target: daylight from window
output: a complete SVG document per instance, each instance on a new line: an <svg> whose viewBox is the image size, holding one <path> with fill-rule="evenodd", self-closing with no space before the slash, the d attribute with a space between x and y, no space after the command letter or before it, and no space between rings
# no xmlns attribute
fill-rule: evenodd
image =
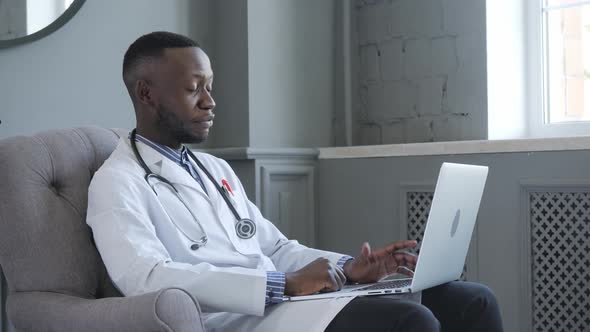
<svg viewBox="0 0 590 332"><path fill-rule="evenodd" d="M590 121L590 1L572 0L544 0L543 21L545 52L545 118L545 123L557 123L583 121Z"/></svg>

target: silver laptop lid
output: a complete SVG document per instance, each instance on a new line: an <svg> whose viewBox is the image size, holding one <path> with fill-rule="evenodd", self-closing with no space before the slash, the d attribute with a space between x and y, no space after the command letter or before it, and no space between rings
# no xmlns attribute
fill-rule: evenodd
<svg viewBox="0 0 590 332"><path fill-rule="evenodd" d="M462 273L484 188L488 172L488 167L484 166L444 163L441 167L428 219L412 284L411 291L415 292L447 282L458 279Z"/></svg>

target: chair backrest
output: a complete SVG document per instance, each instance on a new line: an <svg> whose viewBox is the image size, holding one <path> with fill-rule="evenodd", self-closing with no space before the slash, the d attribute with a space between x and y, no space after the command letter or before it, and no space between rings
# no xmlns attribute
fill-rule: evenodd
<svg viewBox="0 0 590 332"><path fill-rule="evenodd" d="M121 295L110 282L103 263L93 242L90 228L85 223L87 204L87 191L92 176L114 149L122 131L93 127L46 131L32 136L18 136L0 140L0 264L5 275L9 292L32 291L46 291L62 293L87 298L99 298Z"/></svg>

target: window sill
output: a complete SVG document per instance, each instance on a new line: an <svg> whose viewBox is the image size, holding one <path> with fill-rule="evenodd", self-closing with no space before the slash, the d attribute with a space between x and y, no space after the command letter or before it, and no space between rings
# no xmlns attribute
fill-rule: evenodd
<svg viewBox="0 0 590 332"><path fill-rule="evenodd" d="M532 152L584 150L590 150L590 136L581 136L578 137L542 138L529 139L497 140L461 141L383 145L324 148L320 148L319 159L375 158L411 156L445 155L476 154Z"/></svg>

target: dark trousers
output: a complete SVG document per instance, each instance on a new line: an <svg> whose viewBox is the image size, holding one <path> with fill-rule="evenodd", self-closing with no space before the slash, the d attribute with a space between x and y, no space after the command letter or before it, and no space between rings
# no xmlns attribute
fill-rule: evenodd
<svg viewBox="0 0 590 332"><path fill-rule="evenodd" d="M406 300L395 299L394 297L378 296L359 297L350 302L332 321L325 331L329 332L346 331L404 332L417 331L423 332L432 331L456 331L460 332L477 331L503 331L502 323L498 305L495 296L490 289L483 285L475 283L455 281L422 291L422 304Z"/></svg>

